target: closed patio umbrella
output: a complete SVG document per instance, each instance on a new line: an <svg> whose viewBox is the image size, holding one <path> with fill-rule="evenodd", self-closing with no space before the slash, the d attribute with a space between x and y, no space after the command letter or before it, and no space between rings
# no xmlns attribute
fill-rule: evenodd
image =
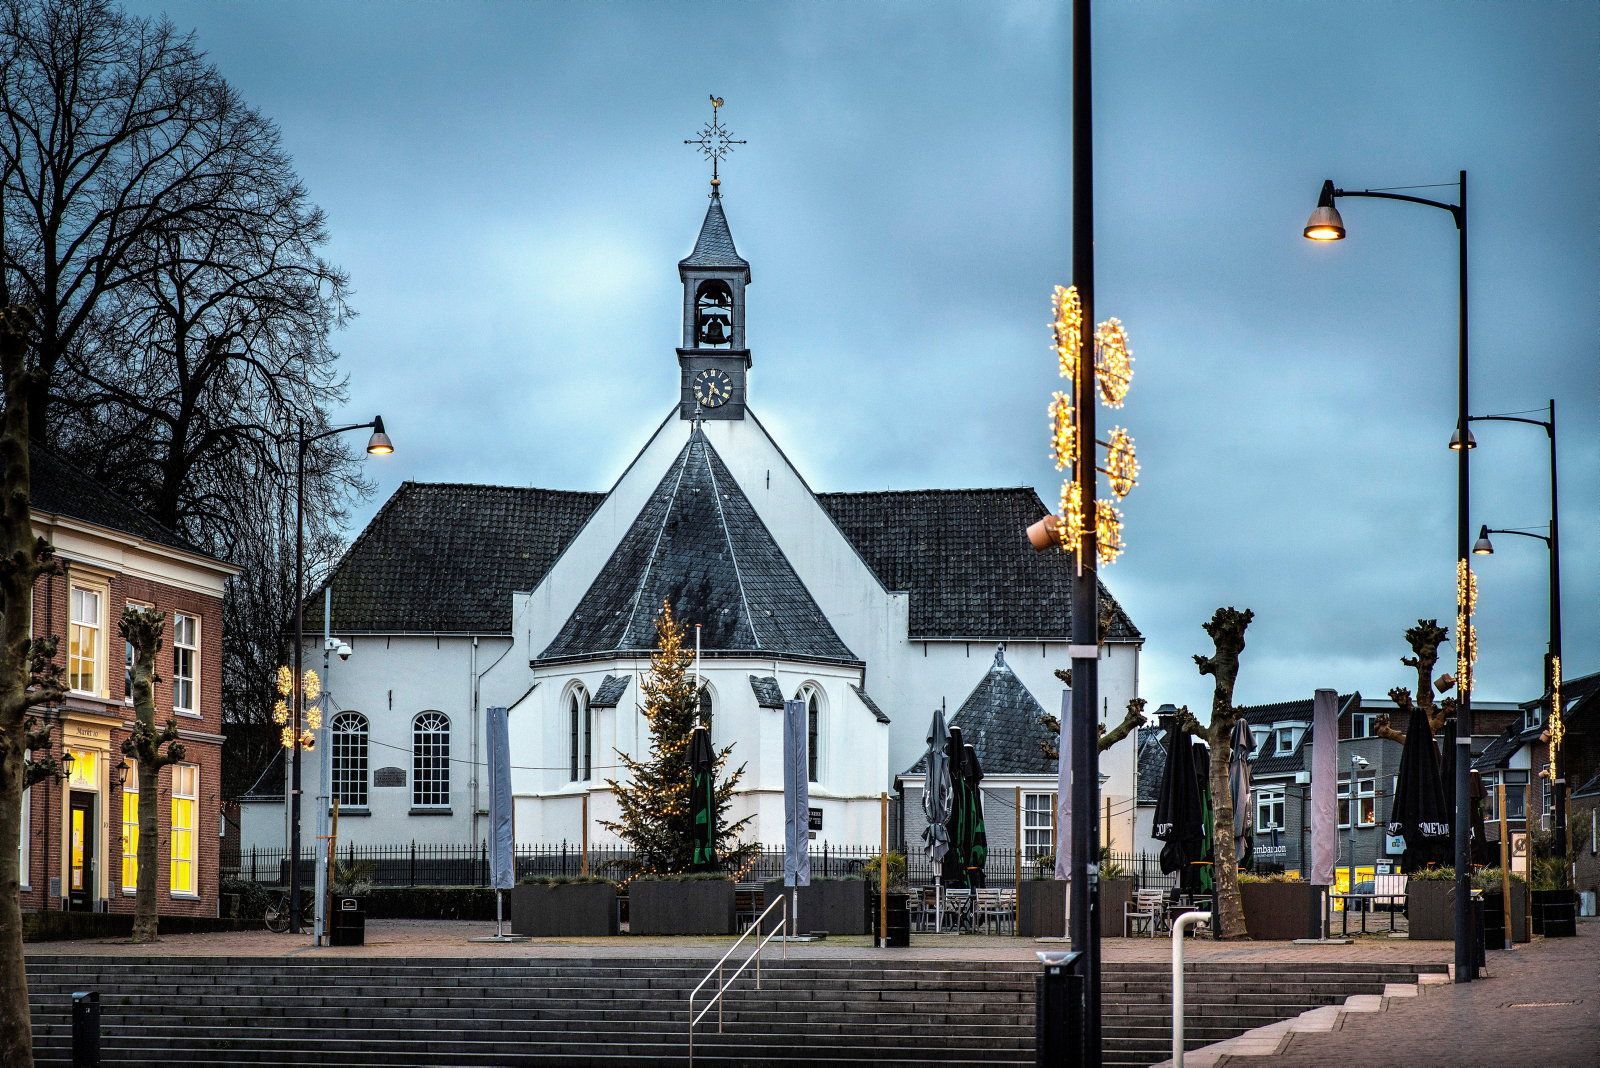
<svg viewBox="0 0 1600 1068"><path fill-rule="evenodd" d="M987 854L987 844L981 783L984 775L973 745L963 745L963 778L964 782L963 801L966 807L966 815L962 822L965 860L964 870L969 888L979 888L985 886L985 869Z"/></svg>
<svg viewBox="0 0 1600 1068"><path fill-rule="evenodd" d="M1192 863L1199 859L1204 835L1202 824L1202 800L1195 771L1194 738L1172 721L1168 721L1165 742L1167 758L1153 820L1153 837L1165 843L1160 853L1161 870L1168 874L1178 873L1181 879L1191 868Z"/></svg>
<svg viewBox="0 0 1600 1068"><path fill-rule="evenodd" d="M936 893L935 912L936 931L940 924L939 918L942 908L938 898L942 866L950 844L948 827L952 806L952 787L948 751L948 732L943 709L934 711L926 739L925 774L922 802L925 824L922 836L924 852L934 873Z"/></svg>
<svg viewBox="0 0 1600 1068"><path fill-rule="evenodd" d="M1210 753L1206 746L1196 743L1191 748L1194 761L1194 772L1201 801L1199 850L1194 862L1189 865L1185 887L1196 893L1211 893L1214 887L1214 836L1215 812L1209 775ZM1213 924L1213 934L1220 934L1220 924Z"/></svg>
<svg viewBox="0 0 1600 1068"><path fill-rule="evenodd" d="M970 844L967 834L966 823L969 813L967 798L969 787L965 766L966 748L961 728L953 726L948 729L946 748L951 788L951 801L947 824L948 848L944 856L941 874L945 885L965 885L965 872Z"/></svg>
<svg viewBox="0 0 1600 1068"><path fill-rule="evenodd" d="M715 848L716 837L715 760L707 730L703 727L696 727L691 735L690 746L690 811L693 851L690 870L705 871L714 869L717 863Z"/></svg>
<svg viewBox="0 0 1600 1068"><path fill-rule="evenodd" d="M1251 759L1254 747L1253 735L1243 717L1236 719L1231 735L1229 766L1229 781L1233 810L1233 833L1237 862L1243 866L1252 846L1253 815L1251 807Z"/></svg>
<svg viewBox="0 0 1600 1068"><path fill-rule="evenodd" d="M1386 828L1387 834L1403 836L1407 845L1400 864L1407 871L1415 871L1432 864L1446 863L1451 853L1451 812L1440 774L1440 764L1425 710L1413 705L1402 751L1390 816ZM1452 737L1446 739L1454 749Z"/></svg>

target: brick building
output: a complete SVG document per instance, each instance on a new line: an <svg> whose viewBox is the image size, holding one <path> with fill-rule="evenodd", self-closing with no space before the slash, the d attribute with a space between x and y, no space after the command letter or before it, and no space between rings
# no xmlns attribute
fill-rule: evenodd
<svg viewBox="0 0 1600 1068"><path fill-rule="evenodd" d="M162 915L217 915L222 728L221 713L222 603L225 581L239 570L205 553L104 486L85 477L59 455L35 445L32 456L34 530L54 545L64 573L39 579L34 592L34 633L60 638L58 656L67 673L68 694L58 708L40 712L50 733L49 753L61 763L64 779L38 782L24 795L21 873L23 910L64 909L132 913L136 871L138 778L121 749L134 717L127 679L127 649L116 628L125 605L151 606L167 615L162 650L157 659L157 724L174 718L186 753L182 762L162 769L159 779L158 896Z"/></svg>

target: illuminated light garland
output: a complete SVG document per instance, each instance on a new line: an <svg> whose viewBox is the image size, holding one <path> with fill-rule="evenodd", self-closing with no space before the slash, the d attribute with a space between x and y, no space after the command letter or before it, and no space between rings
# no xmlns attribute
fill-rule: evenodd
<svg viewBox="0 0 1600 1068"><path fill-rule="evenodd" d="M1127 334L1120 320L1112 318L1098 325L1095 336L1095 372L1102 403L1112 409L1121 407L1131 384L1133 358L1128 346Z"/></svg>
<svg viewBox="0 0 1600 1068"><path fill-rule="evenodd" d="M1139 470L1133 439L1122 427L1113 427L1109 435L1107 462L1105 470L1112 493L1121 501L1137 486Z"/></svg>
<svg viewBox="0 0 1600 1068"><path fill-rule="evenodd" d="M1058 360L1060 377L1075 380L1078 354L1082 341L1082 305L1075 286L1064 288L1058 285L1054 287L1053 304L1055 315L1052 328Z"/></svg>
<svg viewBox="0 0 1600 1068"><path fill-rule="evenodd" d="M277 669L276 680L276 689L280 695L287 697L293 693L293 671L287 666L281 666Z"/></svg>
<svg viewBox="0 0 1600 1068"><path fill-rule="evenodd" d="M316 701L322 692L319 678L315 670L305 670L303 681L303 693L305 701L310 702Z"/></svg>
<svg viewBox="0 0 1600 1068"><path fill-rule="evenodd" d="M1457 662L1458 692L1463 694L1470 693L1474 683L1473 666L1477 658L1477 642L1475 629L1469 621L1477 605L1477 586L1476 577L1466 559L1457 559Z"/></svg>
<svg viewBox="0 0 1600 1068"><path fill-rule="evenodd" d="M284 700L280 699L275 702L273 708L272 715L274 723L282 726L288 723L290 717L290 713L287 705Z"/></svg>
<svg viewBox="0 0 1600 1068"><path fill-rule="evenodd" d="M1075 462L1077 453L1077 436L1071 398L1061 391L1055 391L1049 406L1049 417L1051 432L1051 456L1058 471L1070 467Z"/></svg>
<svg viewBox="0 0 1600 1068"><path fill-rule="evenodd" d="M1056 518L1057 527L1061 548L1066 551L1076 552L1081 543L1084 527L1084 519L1081 490L1075 479L1069 478L1063 481L1059 503L1059 514Z"/></svg>
<svg viewBox="0 0 1600 1068"><path fill-rule="evenodd" d="M1551 708L1549 722L1550 743L1552 772L1554 771L1556 755L1562 745L1564 738L1563 705L1561 693L1562 680L1560 658L1552 655L1550 684L1551 692Z"/></svg>
<svg viewBox="0 0 1600 1068"><path fill-rule="evenodd" d="M1096 501L1096 527L1098 558L1102 565L1112 564L1126 550L1122 538L1122 515L1110 502L1102 499Z"/></svg>

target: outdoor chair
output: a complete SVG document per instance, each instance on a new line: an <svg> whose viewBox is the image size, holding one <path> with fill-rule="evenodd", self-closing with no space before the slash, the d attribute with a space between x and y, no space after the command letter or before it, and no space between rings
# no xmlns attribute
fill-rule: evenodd
<svg viewBox="0 0 1600 1068"><path fill-rule="evenodd" d="M1372 890L1374 897L1374 908L1387 910L1391 912L1404 911L1406 898L1407 876L1402 874L1381 874L1374 877Z"/></svg>
<svg viewBox="0 0 1600 1068"><path fill-rule="evenodd" d="M942 926L944 930L959 930L965 927L970 929L973 921L973 890L966 888L948 888L943 891L944 914Z"/></svg>
<svg viewBox="0 0 1600 1068"><path fill-rule="evenodd" d="M1142 929L1152 938L1156 937L1161 926L1164 903L1164 893L1158 889L1140 889L1134 891L1133 898L1124 904L1123 931L1124 937L1130 937L1130 931Z"/></svg>
<svg viewBox="0 0 1600 1068"><path fill-rule="evenodd" d="M976 904L976 922L986 929L992 921L997 934L1007 930L1014 915L1014 891L1008 891L996 888L978 890Z"/></svg>

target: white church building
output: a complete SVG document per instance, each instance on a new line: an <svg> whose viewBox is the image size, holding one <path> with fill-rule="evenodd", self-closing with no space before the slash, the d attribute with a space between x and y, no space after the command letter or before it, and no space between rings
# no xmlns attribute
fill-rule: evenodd
<svg viewBox="0 0 1600 1068"><path fill-rule="evenodd" d="M678 264L683 287L680 394L639 453L604 494L454 483L404 483L358 537L330 578L333 632L354 648L349 662L334 662L329 680L333 792L339 799L341 845L479 844L486 835L485 709L509 707L517 842L535 844L577 843L613 844L602 824L618 812L606 779L623 774L616 753L643 754L650 743L639 701L662 602L700 638L703 703L716 746L733 745L730 765L746 767L730 816L752 815L749 840L782 842L781 703L801 698L811 718L810 804L823 812L817 845L877 846L880 792L893 791L922 754L931 713L942 705L985 726L968 734L981 760L1040 730L1033 711L1060 708L1061 686L1051 672L1069 663L1071 557L1033 552L1023 532L1047 511L1032 488L823 493L815 491L758 418L744 318L751 268L736 250L716 188L692 252ZM1141 633L1102 587L1101 714L1114 724L1137 691ZM281 767L243 799L243 848L282 849L285 821ZM1106 795L1121 811L1135 800L1132 739L1102 756ZM1006 668L1034 700L1019 702L1013 685L1005 708L980 708L1001 645ZM304 841L312 842L318 758L304 760ZM321 592L308 609L308 664L320 662ZM1018 781L1050 789L1047 769L1030 766Z"/></svg>

